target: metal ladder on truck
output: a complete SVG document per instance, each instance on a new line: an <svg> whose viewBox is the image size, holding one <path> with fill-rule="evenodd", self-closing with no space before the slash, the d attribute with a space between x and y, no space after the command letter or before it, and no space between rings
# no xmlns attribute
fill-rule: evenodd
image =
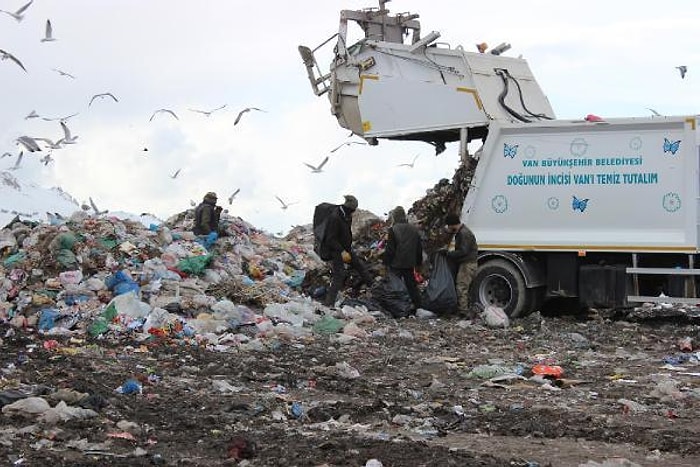
<svg viewBox="0 0 700 467"><path fill-rule="evenodd" d="M626 273L632 276L633 295L627 295L627 302L670 303L700 305L700 300L697 296L695 277L700 275L700 269L695 267L695 258L693 254L688 254L688 268L683 268L679 267L673 268L656 268L638 267L638 254L632 253L632 267L626 268ZM652 296L643 296L639 295L639 275L659 275L684 276L684 297L674 297L664 296L660 297Z"/></svg>

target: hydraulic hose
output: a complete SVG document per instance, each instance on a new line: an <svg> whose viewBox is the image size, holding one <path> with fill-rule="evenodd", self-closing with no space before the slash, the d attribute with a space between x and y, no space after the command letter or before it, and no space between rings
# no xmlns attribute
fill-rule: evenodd
<svg viewBox="0 0 700 467"><path fill-rule="evenodd" d="M498 100L502 107L512 116L518 120L526 123L530 123L532 121L527 118L521 115L517 112L508 106L505 102L505 98L507 95L509 90L508 79L505 74L503 69L495 69L496 74L500 76L503 82L504 86L502 91L498 97Z"/></svg>

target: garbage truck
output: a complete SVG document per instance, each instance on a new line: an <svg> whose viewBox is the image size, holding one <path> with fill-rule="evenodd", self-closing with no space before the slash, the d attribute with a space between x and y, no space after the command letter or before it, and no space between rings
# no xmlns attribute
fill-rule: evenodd
<svg viewBox="0 0 700 467"><path fill-rule="evenodd" d="M496 305L513 318L538 309L547 298L558 297L577 299L583 306L613 308L660 302L698 304L697 292L700 269L695 266L700 248L699 228L700 152L697 116L603 119L593 115L577 120L558 119L525 59L507 55L510 44L502 43L490 50L484 43L470 50L441 41L437 30L423 35L417 13L392 14L386 7L387 0L379 0L379 8L341 11L338 32L315 48L298 46L314 94L327 97L340 126L376 145L380 139L424 141L442 153L447 142L459 142L460 162L469 167L468 191L462 204L461 219L475 234L479 244L478 269L471 287L473 301L484 306ZM328 44L334 44L328 72L320 67L317 58ZM470 155L470 142L481 147ZM359 39L351 38L352 25Z"/></svg>

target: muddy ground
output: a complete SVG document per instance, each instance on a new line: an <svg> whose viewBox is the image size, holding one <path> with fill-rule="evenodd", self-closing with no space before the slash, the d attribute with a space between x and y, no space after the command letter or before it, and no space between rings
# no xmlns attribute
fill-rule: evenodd
<svg viewBox="0 0 700 467"><path fill-rule="evenodd" d="M222 353L180 340L155 336L146 341L57 337L57 344L43 346L48 338L26 330L12 331L2 324L1 391L25 385L43 385L44 394L65 387L91 395L79 404L96 410L98 417L47 425L19 416L0 416L0 462L4 465L47 466L147 465L360 466L375 458L385 466L576 466L591 460L624 459L646 466L700 466L700 366L691 361L665 368L664 357L679 355L678 339L689 337L700 343L699 326L686 322L634 322L606 319L596 314L537 314L496 330L456 318L429 320L380 318L376 323L360 325L369 335L349 343L324 335L296 342L273 341L264 350ZM488 383L469 371L482 364L495 364L522 372L522 378ZM536 362L562 366L564 377L546 384L525 379ZM130 378L142 383L142 394L119 394L114 390Z"/></svg>

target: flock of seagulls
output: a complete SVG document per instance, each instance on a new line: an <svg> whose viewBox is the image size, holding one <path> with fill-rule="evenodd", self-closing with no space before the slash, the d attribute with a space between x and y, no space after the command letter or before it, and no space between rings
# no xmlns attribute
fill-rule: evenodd
<svg viewBox="0 0 700 467"><path fill-rule="evenodd" d="M26 154L39 153L42 157L38 160L45 166L55 161L52 151L64 149L66 146L78 144L79 136L74 134L69 127L68 121L79 114L79 111L65 116L49 117L42 115L36 110L32 110L23 118L28 121L37 119L49 122L58 122L63 135L54 137L21 135L14 140L19 149L14 165L9 170L18 170ZM101 92L91 96L87 104L88 109L102 101L110 101L114 104L120 103L120 99L113 92ZM0 12L13 18L18 22L22 22L27 12L34 0L30 0L15 11L0 10ZM12 63L22 69L25 73L29 73L23 62L19 58L9 51L0 49L0 65L4 60ZM38 41L44 43L55 42L59 39L55 36L54 25L50 18L45 21L44 35ZM168 117L180 122L180 117L172 108L161 108L156 110L150 115L149 122L153 122L157 117ZM226 103L211 109L189 108L187 110L207 118L228 108ZM245 115L254 112L267 112L263 108L250 106L242 109L236 114L233 125L238 127ZM331 157L327 154L321 162L316 165L306 162L302 163L314 174L323 173ZM368 145L366 141L345 141L329 150L330 154L334 154L342 148L354 145ZM93 199L89 197L89 205L84 203L82 208L93 212L97 215L103 214L108 211L98 209ZM78 79L75 75L60 68L51 68L51 70L61 77L72 80ZM298 204L298 201L287 202L279 196L275 195L281 209L286 210L291 206ZM241 193L241 188L237 188L228 198L228 202L231 206L236 198ZM181 174L182 168L178 168L168 176L175 181ZM417 155L410 164L400 164L398 165L413 168L416 161ZM5 152L0 158L14 157L10 152ZM144 148L142 152L147 152L149 148Z"/></svg>

